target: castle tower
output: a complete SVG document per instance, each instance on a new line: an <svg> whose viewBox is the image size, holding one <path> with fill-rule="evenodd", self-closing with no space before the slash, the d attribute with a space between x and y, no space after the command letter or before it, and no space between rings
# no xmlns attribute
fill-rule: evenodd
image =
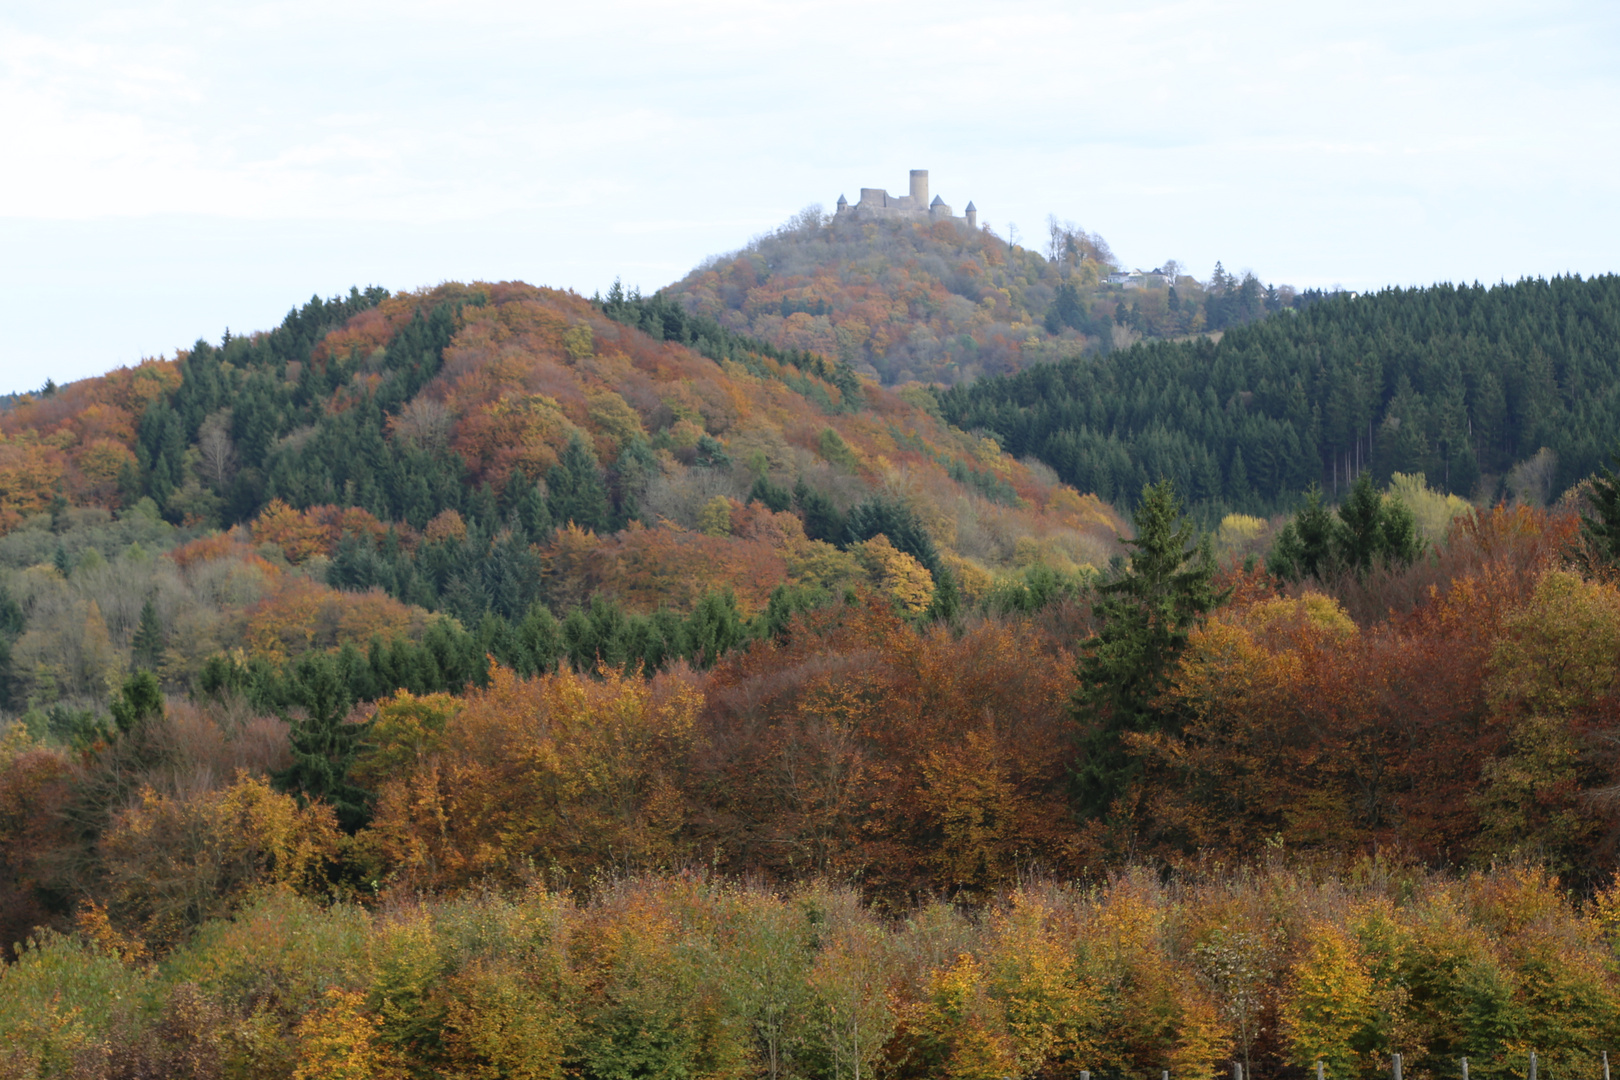
<svg viewBox="0 0 1620 1080"><path fill-rule="evenodd" d="M947 220L952 217L951 207L944 203L941 197L936 195L929 207L928 211L930 219L934 221Z"/></svg>
<svg viewBox="0 0 1620 1080"><path fill-rule="evenodd" d="M928 194L929 187L927 170L912 169L910 173L910 193L913 207L920 210L930 205Z"/></svg>
<svg viewBox="0 0 1620 1080"><path fill-rule="evenodd" d="M965 209L966 219L969 229L977 229L977 211L974 203L970 200Z"/></svg>
<svg viewBox="0 0 1620 1080"><path fill-rule="evenodd" d="M849 205L845 196L841 193L836 205L836 214L841 215L846 214L849 210Z"/></svg>

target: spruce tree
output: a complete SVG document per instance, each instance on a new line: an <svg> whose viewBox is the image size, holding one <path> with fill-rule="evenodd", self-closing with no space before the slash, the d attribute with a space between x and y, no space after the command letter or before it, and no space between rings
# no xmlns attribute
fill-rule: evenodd
<svg viewBox="0 0 1620 1080"><path fill-rule="evenodd" d="M127 678L119 695L112 700L109 710L120 733L127 735L135 732L149 720L162 717L164 713L164 699L156 677L150 671L138 671Z"/></svg>
<svg viewBox="0 0 1620 1080"><path fill-rule="evenodd" d="M596 455L582 436L574 435L547 476L548 505L553 523L561 525L571 522L579 527L600 532L607 528L609 515L608 493Z"/></svg>
<svg viewBox="0 0 1620 1080"><path fill-rule="evenodd" d="M1381 496L1374 487L1370 475L1363 471L1352 486L1349 496L1339 509L1338 548L1341 559L1351 569L1363 573L1380 564L1408 565L1418 557L1422 546L1411 511L1398 498Z"/></svg>
<svg viewBox="0 0 1620 1080"><path fill-rule="evenodd" d="M830 497L808 485L801 476L793 490L793 499L803 518L806 536L810 539L833 543L843 542L847 522Z"/></svg>
<svg viewBox="0 0 1620 1080"><path fill-rule="evenodd" d="M346 722L353 701L351 692L331 655L311 654L300 659L293 672L291 697L305 711L302 717L289 720L292 764L272 776L279 790L330 803L342 828L352 833L364 825L369 815L369 793L350 782L347 775L358 753L365 726Z"/></svg>
<svg viewBox="0 0 1620 1080"><path fill-rule="evenodd" d="M1170 721L1155 706L1192 629L1225 598L1213 586L1215 566L1208 538L1198 544L1193 523L1181 518L1181 503L1168 479L1146 487L1134 516L1137 538L1125 542L1134 550L1128 568L1115 580L1098 588L1093 610L1100 625L1096 633L1082 644L1077 669L1079 684L1071 700L1071 710L1081 729L1081 753L1073 774L1077 806L1085 817L1102 818L1128 788L1140 765L1123 741L1125 733L1161 730Z"/></svg>
<svg viewBox="0 0 1620 1080"><path fill-rule="evenodd" d="M143 605L132 643L132 659L136 666L149 670L156 670L161 661L166 642L164 631L153 600L149 597Z"/></svg>
<svg viewBox="0 0 1620 1080"><path fill-rule="evenodd" d="M881 496L874 496L852 508L845 529L845 546L861 543L882 534L898 550L910 555L937 577L940 567L938 552L926 531L909 507L901 502Z"/></svg>
<svg viewBox="0 0 1620 1080"><path fill-rule="evenodd" d="M1593 561L1612 567L1620 567L1620 477L1609 466L1601 466L1590 481L1588 495L1590 512L1582 515L1581 530ZM1611 462L1620 467L1620 449L1611 455Z"/></svg>
<svg viewBox="0 0 1620 1080"><path fill-rule="evenodd" d="M1297 581L1306 578L1324 578L1336 563L1337 553L1334 515L1323 505L1321 490L1314 486L1307 492L1305 504L1279 532L1267 562L1267 569L1274 575L1287 580Z"/></svg>

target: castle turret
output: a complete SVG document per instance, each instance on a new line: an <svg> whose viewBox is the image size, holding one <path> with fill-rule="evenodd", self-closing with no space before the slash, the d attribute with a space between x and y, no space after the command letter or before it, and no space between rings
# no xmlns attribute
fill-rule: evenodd
<svg viewBox="0 0 1620 1080"><path fill-rule="evenodd" d="M910 170L910 194L913 207L919 210L929 205L928 190L929 192L928 170Z"/></svg>
<svg viewBox="0 0 1620 1080"><path fill-rule="evenodd" d="M977 229L977 211L974 203L970 200L965 209L966 219L969 229Z"/></svg>
<svg viewBox="0 0 1620 1080"><path fill-rule="evenodd" d="M943 202L942 198L936 195L928 209L930 219L936 221L950 219L953 215L950 207Z"/></svg>
<svg viewBox="0 0 1620 1080"><path fill-rule="evenodd" d="M845 196L841 193L836 205L836 215L843 215L849 211L849 205Z"/></svg>

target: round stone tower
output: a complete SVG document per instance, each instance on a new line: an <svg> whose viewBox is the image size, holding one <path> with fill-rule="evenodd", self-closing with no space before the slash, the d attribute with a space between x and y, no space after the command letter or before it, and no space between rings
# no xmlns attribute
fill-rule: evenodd
<svg viewBox="0 0 1620 1080"><path fill-rule="evenodd" d="M913 207L919 211L929 206L928 188L928 170L920 170L912 169L910 173L910 195Z"/></svg>
<svg viewBox="0 0 1620 1080"><path fill-rule="evenodd" d="M970 200L966 207L965 212L966 219L969 229L977 229L977 211L974 203Z"/></svg>

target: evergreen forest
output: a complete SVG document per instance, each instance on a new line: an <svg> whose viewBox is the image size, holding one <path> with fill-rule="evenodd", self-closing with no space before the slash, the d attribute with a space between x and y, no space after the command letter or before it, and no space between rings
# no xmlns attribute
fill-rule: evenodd
<svg viewBox="0 0 1620 1080"><path fill-rule="evenodd" d="M992 434L1013 456L1038 458L1076 488L1128 506L1144 484L1169 476L1190 501L1224 512L1263 514L1290 509L1313 484L1337 500L1363 470L1385 485L1397 473L1420 476L1435 490L1489 504L1504 496L1547 502L1601 466L1620 427L1620 276L1523 281L1509 285L1389 289L1375 295L1334 297L1295 312L1229 329L1217 340L1143 342L1128 349L1040 365L1012 376L952 387L940 394L941 413L955 426Z"/></svg>

